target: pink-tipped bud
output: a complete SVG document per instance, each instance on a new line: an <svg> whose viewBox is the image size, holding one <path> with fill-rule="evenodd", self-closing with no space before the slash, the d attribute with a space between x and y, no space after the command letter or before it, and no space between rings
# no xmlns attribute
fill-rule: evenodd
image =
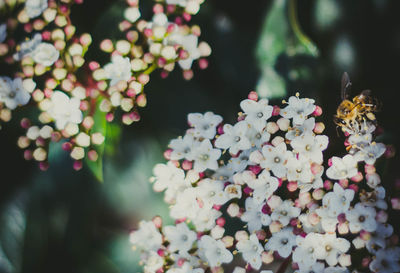
<svg viewBox="0 0 400 273"><path fill-rule="evenodd" d="M33 159L33 154L31 150L25 150L24 153L24 159L28 161Z"/></svg>
<svg viewBox="0 0 400 273"><path fill-rule="evenodd" d="M178 258L177 265L180 267L184 266L183 265L186 261L184 258L180 258L179 260Z"/></svg>
<svg viewBox="0 0 400 273"><path fill-rule="evenodd" d="M39 168L41 171L45 171L48 170L49 166L49 163L45 161L41 161L40 163L39 161Z"/></svg>
<svg viewBox="0 0 400 273"><path fill-rule="evenodd" d="M191 80L193 78L194 74L192 70L191 69L183 71L183 78L186 80Z"/></svg>
<svg viewBox="0 0 400 273"><path fill-rule="evenodd" d="M320 218L317 213L313 212L309 214L307 218L308 218L308 220L312 225L316 225L320 222Z"/></svg>
<svg viewBox="0 0 400 273"><path fill-rule="evenodd" d="M88 153L88 157L90 161L97 161L98 157L98 153L94 150L90 150Z"/></svg>
<svg viewBox="0 0 400 273"><path fill-rule="evenodd" d="M142 94L138 96L137 95L136 102L139 107L143 107L146 106L147 102L146 96L143 94Z"/></svg>
<svg viewBox="0 0 400 273"><path fill-rule="evenodd" d="M24 129L28 129L30 127L31 123L29 119L27 118L23 118L20 122L20 126Z"/></svg>
<svg viewBox="0 0 400 273"><path fill-rule="evenodd" d="M293 192L297 190L298 186L296 181L292 181L287 184L287 188L289 192Z"/></svg>
<svg viewBox="0 0 400 273"><path fill-rule="evenodd" d="M329 158L328 161L328 166L332 166L333 162L332 163L332 158Z"/></svg>
<svg viewBox="0 0 400 273"><path fill-rule="evenodd" d="M78 171L82 169L83 165L82 161L81 160L78 160L74 161L73 165L73 169L76 171Z"/></svg>
<svg viewBox="0 0 400 273"><path fill-rule="evenodd" d="M353 184L349 185L348 189L350 189L356 192L358 192L359 188L356 184Z"/></svg>
<svg viewBox="0 0 400 273"><path fill-rule="evenodd" d="M42 34L42 39L45 41L49 41L51 38L51 32L49 31L43 31Z"/></svg>
<svg viewBox="0 0 400 273"><path fill-rule="evenodd" d="M93 71L96 70L100 67L99 63L95 62L96 61L91 61L89 64L90 71L91 70Z"/></svg>
<svg viewBox="0 0 400 273"><path fill-rule="evenodd" d="M344 222L340 222L342 223L339 223L337 228L338 228L339 235L340 234L348 234L349 232L349 227L348 223Z"/></svg>
<svg viewBox="0 0 400 273"><path fill-rule="evenodd" d="M144 29L144 34L147 38L148 36L148 38L153 36L153 32L152 29L148 28Z"/></svg>
<svg viewBox="0 0 400 273"><path fill-rule="evenodd" d="M381 210L377 213L376 220L381 223L386 223L388 219L388 215L384 210Z"/></svg>
<svg viewBox="0 0 400 273"><path fill-rule="evenodd" d="M312 115L317 116L323 115L322 114L322 108L320 106L316 106L316 107L313 113L312 114Z"/></svg>
<svg viewBox="0 0 400 273"><path fill-rule="evenodd" d="M66 142L62 144L62 149L65 151L71 151L72 149L72 145L73 147L72 143L68 142Z"/></svg>
<svg viewBox="0 0 400 273"><path fill-rule="evenodd" d="M261 212L264 214L271 214L272 211L268 204L265 204L262 208Z"/></svg>
<svg viewBox="0 0 400 273"><path fill-rule="evenodd" d="M206 69L208 67L209 63L207 59L203 58L201 58L200 60L199 58L198 64L200 69Z"/></svg>
<svg viewBox="0 0 400 273"><path fill-rule="evenodd" d="M363 180L363 176L361 172L358 172L356 176L355 174L355 176L351 178L352 181L357 183Z"/></svg>
<svg viewBox="0 0 400 273"><path fill-rule="evenodd" d="M257 92L253 91L251 91L248 95L248 99L255 101L258 101L258 96Z"/></svg>
<svg viewBox="0 0 400 273"><path fill-rule="evenodd" d="M250 167L249 165L249 170L251 171L256 175L260 173L262 169L261 166L257 165L251 165Z"/></svg>
<svg viewBox="0 0 400 273"><path fill-rule="evenodd" d="M157 252L157 253L160 257L164 257L165 253L166 252L162 249L158 249Z"/></svg>
<svg viewBox="0 0 400 273"><path fill-rule="evenodd" d="M365 241L369 241L371 238L371 233L367 231L363 230L361 230L360 233L360 238L364 240Z"/></svg>
<svg viewBox="0 0 400 273"><path fill-rule="evenodd" d="M394 146L392 145L386 145L386 149L384 155L387 158L391 158L395 156L396 150Z"/></svg>
<svg viewBox="0 0 400 273"><path fill-rule="evenodd" d="M29 33L32 32L33 28L32 24L28 23L24 25L24 28L25 32Z"/></svg>
<svg viewBox="0 0 400 273"><path fill-rule="evenodd" d="M193 166L193 162L188 160L184 160L182 163L182 169L184 169L186 171L191 170Z"/></svg>
<svg viewBox="0 0 400 273"><path fill-rule="evenodd" d="M216 220L216 224L221 227L225 227L224 226L226 222L225 218L221 217Z"/></svg>
<svg viewBox="0 0 400 273"><path fill-rule="evenodd" d="M127 4L130 6L136 7L137 5L138 7L139 2L138 4L138 0L127 0Z"/></svg>
<svg viewBox="0 0 400 273"><path fill-rule="evenodd" d="M44 90L44 94L46 98L51 98L52 94L53 94L53 90L47 88Z"/></svg>
<svg viewBox="0 0 400 273"><path fill-rule="evenodd" d="M153 12L156 14L165 12L164 11L164 9L162 5L160 4L155 4L153 7Z"/></svg>
<svg viewBox="0 0 400 273"><path fill-rule="evenodd" d="M376 171L376 169L374 165L372 165L366 164L365 167L365 173L368 174L374 174Z"/></svg>
<svg viewBox="0 0 400 273"><path fill-rule="evenodd" d="M182 16L184 20L188 22L189 21L191 20L191 15L188 13L184 12Z"/></svg>
<svg viewBox="0 0 400 273"><path fill-rule="evenodd" d="M331 181L329 180L325 180L324 183L324 188L327 190L331 190L333 187L333 185Z"/></svg>
<svg viewBox="0 0 400 273"><path fill-rule="evenodd" d="M138 79L139 83L144 84L142 85L146 85L149 81L150 78L149 75L145 74L140 74L142 75L139 75Z"/></svg>
<svg viewBox="0 0 400 273"><path fill-rule="evenodd" d="M169 24L167 27L167 33L171 33L175 31L176 27L174 24Z"/></svg>
<svg viewBox="0 0 400 273"><path fill-rule="evenodd" d="M244 193L248 195L253 192L253 191L254 190L249 187L245 187L243 190Z"/></svg>
<svg viewBox="0 0 400 273"><path fill-rule="evenodd" d="M156 228L160 229L162 226L162 222L163 224L162 218L159 216L155 216L152 220L152 221Z"/></svg>
<svg viewBox="0 0 400 273"><path fill-rule="evenodd" d="M323 133L324 129L325 131L325 126L323 122L317 122L314 127L314 131L316 134L320 134Z"/></svg>
<svg viewBox="0 0 400 273"><path fill-rule="evenodd" d="M110 52L109 53L113 51L114 47L112 41L110 39L107 39L103 40L100 44L101 51L102 50L106 52Z"/></svg>
<svg viewBox="0 0 400 273"><path fill-rule="evenodd" d="M176 9L176 6L174 5L169 4L168 6L167 4L167 12L170 13L174 13Z"/></svg>
<svg viewBox="0 0 400 273"><path fill-rule="evenodd" d="M400 198L396 197L397 198L392 198L391 200L392 208L396 210L400 210Z"/></svg>
<svg viewBox="0 0 400 273"><path fill-rule="evenodd" d="M256 230L256 235L259 240L264 241L266 239L267 235L265 231L263 230L258 230L257 232Z"/></svg>
<svg viewBox="0 0 400 273"><path fill-rule="evenodd" d="M183 19L180 17L176 17L175 19L175 23L179 26L183 24Z"/></svg>
<svg viewBox="0 0 400 273"><path fill-rule="evenodd" d="M107 113L106 115L106 119L108 122L112 122L114 119L114 114L112 113Z"/></svg>
<svg viewBox="0 0 400 273"><path fill-rule="evenodd" d="M85 1L83 0L75 0L74 2L77 4L81 4Z"/></svg>
<svg viewBox="0 0 400 273"><path fill-rule="evenodd" d="M313 175L317 175L318 174L322 171L323 167L321 165L314 162L314 163L311 164L311 171Z"/></svg>
<svg viewBox="0 0 400 273"><path fill-rule="evenodd" d="M276 116L279 115L280 111L280 107L275 105L274 107L273 105L273 109L272 116Z"/></svg>

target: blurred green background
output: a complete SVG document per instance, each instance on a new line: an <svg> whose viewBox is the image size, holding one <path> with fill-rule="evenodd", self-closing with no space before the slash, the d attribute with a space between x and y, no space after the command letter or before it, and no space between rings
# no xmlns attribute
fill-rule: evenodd
<svg viewBox="0 0 400 273"><path fill-rule="evenodd" d="M55 145L51 155L51 168L46 172L41 172L33 162L25 162L22 153L16 146L16 140L22 132L16 118L4 125L0 133L1 164L0 169L0 222L0 272L64 272L89 273L140 272L137 253L132 251L127 237L141 219L149 220L155 215L164 215L168 223L168 206L163 203L161 194L153 192L148 182L153 165L164 161L162 154L171 139L183 134L187 126L186 117L189 112L204 112L210 110L223 116L226 122L233 122L239 110L239 102L247 96L248 92L257 88L264 95L274 96L273 102L280 103L281 99L297 92L315 98L324 111L323 116L331 142L325 157L344 153L343 136L337 133L332 118L340 101L340 79L343 72L348 71L352 80L354 95L367 87L384 105L377 117L384 131L379 140L400 147L399 130L400 124L399 101L400 25L399 14L400 0L356 0L352 1L314 0L302 0L295 11L298 16L298 24L314 44L292 30L294 20L283 6L286 1L259 1L210 0L203 3L200 13L192 20L203 28L201 39L207 41L213 49L209 68L203 72L195 67L195 77L190 81L183 80L180 71L176 70L163 81L156 72L152 74L150 83L146 88L148 106L141 111L142 121L127 127L123 127L121 139L114 151L104 158L104 183L99 183L86 168L76 173L68 156ZM122 18L124 1L86 0L84 4L73 8L72 19L79 31L92 33L94 41L88 57L104 63L108 60L98 49L98 42L107 37L118 38L122 36L115 29ZM398 154L393 158L382 163L383 183L391 196L400 194L393 183L400 178ZM141 0L142 15L148 19L153 1ZM391 211L391 221L394 225L400 213ZM24 115L17 112L16 117Z"/></svg>

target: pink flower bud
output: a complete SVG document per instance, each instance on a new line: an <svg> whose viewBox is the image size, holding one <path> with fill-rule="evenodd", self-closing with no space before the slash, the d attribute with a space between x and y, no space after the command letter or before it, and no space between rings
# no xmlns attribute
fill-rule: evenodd
<svg viewBox="0 0 400 273"><path fill-rule="evenodd" d="M191 20L191 15L188 13L184 12L182 16L184 20L188 22L189 21Z"/></svg>
<svg viewBox="0 0 400 273"><path fill-rule="evenodd" d="M264 241L267 235L265 231L263 230L258 230L257 232L256 230L256 234L257 238L261 241Z"/></svg>
<svg viewBox="0 0 400 273"><path fill-rule="evenodd" d="M28 161L31 160L32 160L33 156L33 154L31 150L25 150L24 153L24 159Z"/></svg>
<svg viewBox="0 0 400 273"><path fill-rule="evenodd" d="M260 173L262 169L261 166L257 165L252 165L248 167L250 171L251 171L256 175Z"/></svg>
<svg viewBox="0 0 400 273"><path fill-rule="evenodd" d="M42 39L45 41L49 41L51 38L51 32L49 31L43 31L41 35L42 35Z"/></svg>
<svg viewBox="0 0 400 273"><path fill-rule="evenodd" d="M88 156L89 160L93 161L97 161L98 157L98 153L94 150L90 150L88 153Z"/></svg>
<svg viewBox="0 0 400 273"><path fill-rule="evenodd" d="M253 192L253 191L254 190L249 187L245 187L243 190L244 193L248 195Z"/></svg>
<svg viewBox="0 0 400 273"><path fill-rule="evenodd" d="M313 212L309 214L307 218L308 218L308 220L312 225L316 225L320 222L320 218L317 213Z"/></svg>
<svg viewBox="0 0 400 273"><path fill-rule="evenodd" d="M164 257L165 253L163 249L159 249L158 248L157 253L160 257Z"/></svg>
<svg viewBox="0 0 400 273"><path fill-rule="evenodd" d="M167 5L167 12L170 13L174 13L176 9L176 6L171 4Z"/></svg>
<svg viewBox="0 0 400 273"><path fill-rule="evenodd" d="M339 234L348 234L349 232L349 227L347 223L345 222L341 223L339 223L338 226L338 230Z"/></svg>
<svg viewBox="0 0 400 273"><path fill-rule="evenodd" d="M287 184L287 188L289 192L293 192L297 190L298 187L297 182L298 181L292 181Z"/></svg>
<svg viewBox="0 0 400 273"><path fill-rule="evenodd" d="M41 161L40 163L39 161L39 169L42 171L46 171L49 167L49 163L45 161Z"/></svg>
<svg viewBox="0 0 400 273"><path fill-rule="evenodd" d="M193 166L193 162L188 160L184 160L182 163L182 169L184 169L186 171L191 170Z"/></svg>
<svg viewBox="0 0 400 273"><path fill-rule="evenodd" d="M96 70L100 67L99 63L95 62L96 61L91 61L89 64L90 71L91 70L93 71Z"/></svg>
<svg viewBox="0 0 400 273"><path fill-rule="evenodd" d="M209 64L207 59L203 58L200 58L198 62L200 70L201 69L205 69L208 67L208 63Z"/></svg>
<svg viewBox="0 0 400 273"><path fill-rule="evenodd" d="M140 74L142 75L139 75L138 79L139 83L144 84L142 85L146 85L149 81L149 75L145 74Z"/></svg>
<svg viewBox="0 0 400 273"><path fill-rule="evenodd" d="M23 129L27 129L29 128L31 124L29 119L27 118L23 118L20 122L20 124Z"/></svg>
<svg viewBox="0 0 400 273"><path fill-rule="evenodd" d="M193 78L193 74L194 75L192 70L190 69L188 70L183 71L183 77L185 80L189 80Z"/></svg>
<svg viewBox="0 0 400 273"><path fill-rule="evenodd" d="M348 189L352 189L353 190L356 192L358 192L359 188L356 184L352 184L350 185L349 185Z"/></svg>
<svg viewBox="0 0 400 273"><path fill-rule="evenodd" d="M312 114L312 115L317 116L323 115L322 114L322 108L321 107L317 105L313 113Z"/></svg>
<svg viewBox="0 0 400 273"><path fill-rule="evenodd" d="M224 226L226 222L225 218L221 217L216 220L216 224L221 227L223 227Z"/></svg>
<svg viewBox="0 0 400 273"><path fill-rule="evenodd" d="M279 115L280 111L280 107L275 105L274 104L273 109L272 116L276 116Z"/></svg>
<svg viewBox="0 0 400 273"><path fill-rule="evenodd" d="M400 198L396 197L397 198L392 198L391 200L392 208L396 210L400 210Z"/></svg>
<svg viewBox="0 0 400 273"><path fill-rule="evenodd" d="M29 33L32 32L33 28L32 24L28 23L24 25L24 28L25 32Z"/></svg>
<svg viewBox="0 0 400 273"><path fill-rule="evenodd" d="M365 167L365 173L368 174L374 174L376 171L376 169L374 165L372 165L366 164Z"/></svg>
<svg viewBox="0 0 400 273"><path fill-rule="evenodd" d="M68 142L66 142L62 144L62 149L65 151L71 151L72 149L72 143Z"/></svg>
<svg viewBox="0 0 400 273"><path fill-rule="evenodd" d="M348 179L342 179L340 181L339 179L339 184L343 189L344 187L344 189L348 187L349 183Z"/></svg>
<svg viewBox="0 0 400 273"><path fill-rule="evenodd" d="M167 150L163 153L164 157L166 160L170 160L171 157L172 149L169 149Z"/></svg>
<svg viewBox="0 0 400 273"><path fill-rule="evenodd" d="M253 91L251 91L248 95L248 99L255 101L258 101L258 96L257 92Z"/></svg>
<svg viewBox="0 0 400 273"><path fill-rule="evenodd" d="M314 127L314 129L313 129L316 134L320 134L324 131L325 127L324 123L322 122L317 122Z"/></svg>
<svg viewBox="0 0 400 273"><path fill-rule="evenodd" d="M152 29L148 28L147 27L144 31L144 35L149 38L150 37L154 36L153 35L153 33Z"/></svg>
<svg viewBox="0 0 400 273"><path fill-rule="evenodd" d="M75 171L77 171L81 170L83 166L83 164L81 160L76 160L75 162L74 160L73 167Z"/></svg>
<svg viewBox="0 0 400 273"><path fill-rule="evenodd" d="M328 161L328 166L332 166L333 162L332 163L332 158L329 158Z"/></svg>
<svg viewBox="0 0 400 273"><path fill-rule="evenodd" d="M321 165L314 162L311 165L311 171L313 175L319 174L322 170L323 169Z"/></svg>
<svg viewBox="0 0 400 273"><path fill-rule="evenodd" d="M153 12L156 14L165 12L164 11L164 9L162 5L160 4L155 4L153 7Z"/></svg>
<svg viewBox="0 0 400 273"><path fill-rule="evenodd" d="M137 5L138 7L138 0L127 0L127 4L130 6L136 7Z"/></svg>
<svg viewBox="0 0 400 273"><path fill-rule="evenodd" d="M175 19L175 23L180 26L181 24L182 26L183 21L184 20L180 17L176 17Z"/></svg>
<svg viewBox="0 0 400 273"><path fill-rule="evenodd" d="M352 181L357 183L363 180L363 176L361 172L358 172L356 176L355 174L355 176L351 178Z"/></svg>
<svg viewBox="0 0 400 273"><path fill-rule="evenodd" d="M162 218L159 216L155 216L152 220L152 221L156 228L160 229L162 226L162 222L163 224Z"/></svg>
<svg viewBox="0 0 400 273"><path fill-rule="evenodd" d="M142 94L138 96L137 95L136 102L139 107L143 107L146 106L147 102L146 96L143 94Z"/></svg>
<svg viewBox="0 0 400 273"><path fill-rule="evenodd" d="M331 181L329 180L325 180L324 183L324 188L327 190L331 190L333 187L333 185Z"/></svg>

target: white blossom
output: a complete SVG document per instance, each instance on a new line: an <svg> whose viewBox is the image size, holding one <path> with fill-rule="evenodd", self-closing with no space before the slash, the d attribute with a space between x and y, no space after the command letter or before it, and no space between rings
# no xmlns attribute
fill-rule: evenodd
<svg viewBox="0 0 400 273"><path fill-rule="evenodd" d="M54 119L57 129L61 130L65 128L68 123L78 124L82 122L82 113L80 110L80 100L76 98L70 98L64 93L60 91L56 91L52 94L51 101L51 106L49 110L48 109L48 114Z"/></svg>
<svg viewBox="0 0 400 273"><path fill-rule="evenodd" d="M289 140L293 140L296 137L302 136L308 134L312 134L315 126L315 118L311 117L313 118L306 119L303 124L293 124L295 125L287 130L289 131L285 134L285 138Z"/></svg>
<svg viewBox="0 0 400 273"><path fill-rule="evenodd" d="M248 229L251 233L258 230L263 226L268 226L271 222L271 218L269 215L262 212L262 208L264 207L265 203L260 204L254 201L254 199L250 197L248 197L245 202L245 208L246 210L241 217L241 221L247 222L248 228Z"/></svg>
<svg viewBox="0 0 400 273"><path fill-rule="evenodd" d="M12 110L16 108L19 105L26 105L29 101L31 97L29 91L33 90L26 90L21 78L16 78L13 80L8 77L0 77L0 102L3 102L6 106L8 108Z"/></svg>
<svg viewBox="0 0 400 273"><path fill-rule="evenodd" d="M318 243L315 249L315 254L317 259L321 260L325 260L329 266L335 266L338 262L338 258L339 254L346 253L350 247L350 243L346 239L342 238L337 238L335 234L331 234L328 233L324 234L317 234L318 239Z"/></svg>
<svg viewBox="0 0 400 273"><path fill-rule="evenodd" d="M287 147L285 143L284 142L279 144L279 145L275 147L271 145L265 145L262 149L262 153L264 157L264 158L260 164L262 168L264 168L273 172L273 174L279 178L281 178L285 176L287 172L286 166L286 162L289 157L292 156L291 152L287 151Z"/></svg>
<svg viewBox="0 0 400 273"><path fill-rule="evenodd" d="M192 218L193 223L195 226L197 231L205 231L210 230L215 227L216 223L216 219L220 217L222 214L221 212L211 208L210 206L204 206L197 211L196 217Z"/></svg>
<svg viewBox="0 0 400 273"><path fill-rule="evenodd" d="M342 158L336 157L332 157L332 166L331 166L327 169L326 174L329 178L339 180L353 177L357 174L358 170L357 166L358 168L357 162L353 156L348 154L349 155L346 155Z"/></svg>
<svg viewBox="0 0 400 273"><path fill-rule="evenodd" d="M185 59L179 60L178 63L181 67L183 69L187 70L191 68L193 61L199 58L200 56L200 51L198 48L198 38L196 35L190 34L182 37L181 41L181 45L183 49L185 49L188 53L188 57Z"/></svg>
<svg viewBox="0 0 400 273"><path fill-rule="evenodd" d="M217 160L220 158L221 154L221 150L213 148L211 143L210 140L206 139L204 140L203 140L199 146L195 148L193 152L194 156L194 170L198 172L202 172L206 170L207 169L215 170L218 168L218 164Z"/></svg>
<svg viewBox="0 0 400 273"><path fill-rule="evenodd" d="M32 39L26 41L21 43L19 51L13 55L13 57L16 61L20 61L23 57L28 56L38 47L38 45L42 43L42 38L41 34L38 33L34 35Z"/></svg>
<svg viewBox="0 0 400 273"><path fill-rule="evenodd" d="M321 135L314 136L310 134L306 134L295 138L290 143L294 150L301 154L303 156L307 158L316 163L321 164L323 161L323 156L322 151L326 149L329 141L327 136Z"/></svg>
<svg viewBox="0 0 400 273"><path fill-rule="evenodd" d="M315 100L307 98L303 98L301 99L295 96L291 96L288 102L288 106L286 107L280 111L281 116L282 116L289 119L293 118L293 123L299 125L303 124L307 117L312 113L313 113L316 107L314 104Z"/></svg>
<svg viewBox="0 0 400 273"><path fill-rule="evenodd" d="M296 207L294 207L294 203L290 200L286 200L278 206L278 207L274 209L271 215L271 219L274 221L278 221L284 226L288 225L291 218L296 218L300 215L301 209Z"/></svg>
<svg viewBox="0 0 400 273"><path fill-rule="evenodd" d="M326 208L330 217L337 217L339 214L344 212L348 210L350 206L350 202L353 200L354 196L354 190L348 189L343 189L338 183L334 183L333 191L327 193L323 198L323 207Z"/></svg>
<svg viewBox="0 0 400 273"><path fill-rule="evenodd" d="M233 126L226 123L223 128L224 133L217 138L215 142L215 146L219 148L225 149L229 149L231 154L237 154L239 151L248 149L252 146L250 142L246 136L247 131L249 128L247 122L243 121L237 123Z"/></svg>
<svg viewBox="0 0 400 273"><path fill-rule="evenodd" d="M49 67L53 65L58 59L60 54L58 50L52 44L43 42L38 45L35 48L30 54L30 55L36 63L41 64L46 67Z"/></svg>
<svg viewBox="0 0 400 273"><path fill-rule="evenodd" d="M28 16L30 17L28 18L34 18L40 16L45 9L47 9L48 5L48 0L26 0L25 4L25 8Z"/></svg>
<svg viewBox="0 0 400 273"><path fill-rule="evenodd" d="M113 57L112 55L111 63L106 64L104 67L105 73L106 73L106 77L111 80L110 82L110 86L115 86L118 82L123 81L128 81L131 77L132 75L130 59L127 57L123 57L119 55L114 55Z"/></svg>
<svg viewBox="0 0 400 273"><path fill-rule="evenodd" d="M384 154L386 150L386 146L384 144L380 143L372 143L361 149L354 155L357 160L361 161L365 161L366 164L370 164L371 165L375 164L376 159L380 157Z"/></svg>
<svg viewBox="0 0 400 273"><path fill-rule="evenodd" d="M259 178L252 180L251 180L246 183L255 190L253 192L253 196L254 202L255 202L259 204L262 203L272 195L277 189L279 185L278 179L270 175L269 171L265 170L257 177Z"/></svg>
<svg viewBox="0 0 400 273"><path fill-rule="evenodd" d="M152 250L157 251L160 247L162 243L162 237L160 233L152 221L141 221L139 224L139 229L131 233L130 237L130 241L132 244L147 250Z"/></svg>
<svg viewBox="0 0 400 273"><path fill-rule="evenodd" d="M357 203L354 208L348 211L346 211L346 218L349 222L349 226L350 230L352 233L356 233L362 230L369 231L367 232L372 232L376 230L377 224L376 219L375 221L376 212L374 208L365 206L360 203Z"/></svg>
<svg viewBox="0 0 400 273"><path fill-rule="evenodd" d="M182 252L186 252L190 250L197 237L196 233L188 228L185 222L181 222L183 223L180 223L175 226L165 226L163 229L165 235L167 240L169 241L168 249L173 252L177 251Z"/></svg>
<svg viewBox="0 0 400 273"><path fill-rule="evenodd" d="M174 160L186 159L192 161L194 158L193 153L193 149L198 146L200 142L198 142L191 134L187 134L182 138L172 139L168 146L172 149L171 155L171 159Z"/></svg>
<svg viewBox="0 0 400 273"><path fill-rule="evenodd" d="M251 234L253 235L250 235L249 239L244 239L239 241L236 245L237 250L241 253L242 253L243 259L252 266L252 268L256 269L260 269L262 263L261 258L261 254L263 251L263 246L260 244L256 234Z"/></svg>
<svg viewBox="0 0 400 273"><path fill-rule="evenodd" d="M274 251L278 252L278 253L281 257L286 258L291 254L292 250L292 249L296 244L296 235L293 234L292 229L291 227L287 227L277 232L272 234L272 236L268 241L265 246L266 251L267 250Z"/></svg>
<svg viewBox="0 0 400 273"><path fill-rule="evenodd" d="M268 104L268 100L266 99L262 99L256 102L256 101L248 99L241 101L240 106L245 113L244 113L246 116L245 120L250 124L257 130L261 131L266 126L266 122L272 115L273 107Z"/></svg>
<svg viewBox="0 0 400 273"><path fill-rule="evenodd" d="M378 250L375 256L375 259L369 264L369 268L372 272L387 273L399 272L400 271L400 267L399 260L400 259L399 255L400 251L397 247L397 251L393 251L393 249L382 249Z"/></svg>
<svg viewBox="0 0 400 273"><path fill-rule="evenodd" d="M202 137L210 139L214 138L216 134L216 128L222 121L222 117L218 115L216 115L211 112L206 112L204 115L199 113L192 113L188 115L188 121L190 125L194 127L194 131L193 133L195 137Z"/></svg>
<svg viewBox="0 0 400 273"><path fill-rule="evenodd" d="M224 263L229 263L233 260L233 256L231 252L225 248L224 243L220 240L216 240L211 237L207 235L203 235L198 243L199 247L200 257L207 261L210 267L219 266Z"/></svg>
<svg viewBox="0 0 400 273"><path fill-rule="evenodd" d="M126 19L132 23L136 22L136 21L140 18L141 14L138 8L139 7L127 7L129 8L125 9L124 14L125 19Z"/></svg>

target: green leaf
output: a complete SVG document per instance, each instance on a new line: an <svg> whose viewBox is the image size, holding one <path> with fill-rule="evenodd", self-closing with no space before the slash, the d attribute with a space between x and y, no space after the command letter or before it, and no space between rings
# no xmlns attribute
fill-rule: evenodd
<svg viewBox="0 0 400 273"><path fill-rule="evenodd" d="M256 90L261 97L276 98L285 96L287 87L284 79L275 69L276 64L279 57L284 54L290 57L298 55L307 55L314 58L318 56L318 49L302 31L297 20L296 0L277 0L273 2L267 15L256 49L256 55L261 72L261 76L257 84Z"/></svg>
<svg viewBox="0 0 400 273"><path fill-rule="evenodd" d="M85 157L85 162L93 174L99 182L103 182L103 159L105 147L106 139L102 144L98 145L94 145L93 147L96 151L98 155L98 159L96 161L92 161ZM91 129L91 133L95 133L100 132L107 140L107 131L108 123L106 120L106 113L99 110L99 105L101 100L98 100L96 107L96 110L93 116L94 122L93 128Z"/></svg>
<svg viewBox="0 0 400 273"><path fill-rule="evenodd" d="M121 127L119 124L109 123L108 122L106 131L105 150L105 155L110 156L114 155L116 150L116 148L121 136Z"/></svg>

